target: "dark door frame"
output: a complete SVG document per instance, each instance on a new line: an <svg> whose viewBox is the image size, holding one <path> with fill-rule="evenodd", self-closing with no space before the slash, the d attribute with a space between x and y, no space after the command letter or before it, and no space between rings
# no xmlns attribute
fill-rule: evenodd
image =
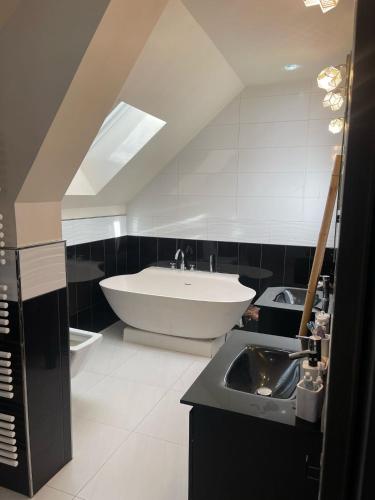
<svg viewBox="0 0 375 500"><path fill-rule="evenodd" d="M375 0L357 0L357 8L352 65L351 96L349 106L349 126L344 157L345 169L343 179L342 215L336 271L335 299L326 420L323 455L320 500L355 500L370 498L367 486L371 480L370 459L374 457L375 405L375 207Z"/></svg>

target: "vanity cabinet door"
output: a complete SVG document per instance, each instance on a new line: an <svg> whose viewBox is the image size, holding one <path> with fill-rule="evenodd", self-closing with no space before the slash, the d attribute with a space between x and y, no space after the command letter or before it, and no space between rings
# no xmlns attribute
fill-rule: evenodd
<svg viewBox="0 0 375 500"><path fill-rule="evenodd" d="M195 407L190 414L189 496L189 500L281 500L288 498L288 500L318 500L319 482L312 478L316 472L313 468L319 463L321 444L321 434L317 432L309 433L296 428L242 415L211 409Z"/></svg>

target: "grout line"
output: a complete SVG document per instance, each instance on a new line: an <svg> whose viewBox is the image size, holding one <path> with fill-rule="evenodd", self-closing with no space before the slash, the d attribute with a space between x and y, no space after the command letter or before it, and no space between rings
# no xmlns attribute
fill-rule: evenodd
<svg viewBox="0 0 375 500"><path fill-rule="evenodd" d="M188 448L189 443L187 440L186 444L184 443L177 443L177 442L162 438L158 437L154 435L148 434L144 432L137 431L133 431L133 434L135 434L139 435L153 439L157 441L164 442L183 448Z"/></svg>
<svg viewBox="0 0 375 500"><path fill-rule="evenodd" d="M118 451L123 444L125 444L133 433L133 431L130 432L129 431L125 431L125 432L129 432L126 437L116 446L112 453L110 453L106 460L103 463L99 468L84 484L78 491L76 495L79 495L82 491L88 484L90 482L96 477L103 468L109 461Z"/></svg>

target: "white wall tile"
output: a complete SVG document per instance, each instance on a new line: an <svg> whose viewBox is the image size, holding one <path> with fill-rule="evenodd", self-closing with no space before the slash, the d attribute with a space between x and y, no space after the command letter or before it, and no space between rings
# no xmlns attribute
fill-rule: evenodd
<svg viewBox="0 0 375 500"><path fill-rule="evenodd" d="M282 197L303 197L304 185L305 173L274 173L266 173L254 172L252 173L240 173L238 179L238 196L245 196Z"/></svg>
<svg viewBox="0 0 375 500"><path fill-rule="evenodd" d="M127 229L129 234L134 235L152 235L154 231L153 218L152 216L127 216Z"/></svg>
<svg viewBox="0 0 375 500"><path fill-rule="evenodd" d="M332 134L328 129L330 119L325 119L321 120L309 120L308 143L309 146L335 146L341 144L342 138L342 133L338 134Z"/></svg>
<svg viewBox="0 0 375 500"><path fill-rule="evenodd" d="M307 161L307 172L328 171L332 171L334 163L335 155L340 153L342 147L335 145L337 146L310 146L307 151L308 158Z"/></svg>
<svg viewBox="0 0 375 500"><path fill-rule="evenodd" d="M270 198L242 197L238 197L238 217L241 219L248 219L254 221L293 221L303 221L303 198L272 198L270 201Z"/></svg>
<svg viewBox="0 0 375 500"><path fill-rule="evenodd" d="M252 243L262 242L263 243L268 243L270 239L269 228L269 223L265 222L251 221L248 220L208 219L208 239L212 240L227 241L238 241Z"/></svg>
<svg viewBox="0 0 375 500"><path fill-rule="evenodd" d="M180 176L179 189L180 194L187 195L225 196L235 196L237 185L237 174L225 173L218 173L214 175L208 174L184 174Z"/></svg>
<svg viewBox="0 0 375 500"><path fill-rule="evenodd" d="M178 217L153 217L153 236L183 238L203 239L207 239L207 217L195 216L190 217L186 216L182 216Z"/></svg>
<svg viewBox="0 0 375 500"><path fill-rule="evenodd" d="M331 172L327 171L328 172L309 172L306 174L305 193L305 198L322 198L326 199L330 183L331 176Z"/></svg>
<svg viewBox="0 0 375 500"><path fill-rule="evenodd" d="M208 126L201 131L189 144L187 147L190 149L233 149L238 147L238 123L233 125L226 125Z"/></svg>
<svg viewBox="0 0 375 500"><path fill-rule="evenodd" d="M239 172L304 172L306 168L307 148L303 147L290 148L286 147L270 148L263 148L243 149L239 150Z"/></svg>
<svg viewBox="0 0 375 500"><path fill-rule="evenodd" d="M325 198L334 156L340 151L341 137L328 133L328 124L334 113L323 109L321 103L325 93L317 91L316 81L305 80L247 88L211 121L171 163L167 165L160 175L135 198L128 208L128 233L158 236L299 245L315 245L325 204ZM329 242L333 241L332 230Z"/></svg>
<svg viewBox="0 0 375 500"><path fill-rule="evenodd" d="M210 196L210 197L194 195L180 195L179 212L179 216L182 218L201 217L199 218L210 217L236 217L236 197L232 197Z"/></svg>
<svg viewBox="0 0 375 500"><path fill-rule="evenodd" d="M239 148L271 147L289 146L288 147L302 146L306 145L308 125L308 121L294 121L290 122L261 123L255 124L240 124L239 143Z"/></svg>
<svg viewBox="0 0 375 500"><path fill-rule="evenodd" d="M235 149L209 150L197 150L185 149L179 156L179 167L180 173L208 173L212 174L230 172L237 172L238 168L238 151Z"/></svg>
<svg viewBox="0 0 375 500"><path fill-rule="evenodd" d="M322 105L324 97L325 97L326 93L325 91L319 91L321 92L311 93L310 100L310 106L309 119L330 119L339 117L344 115L345 103L340 110L336 111L332 111L330 108L326 108Z"/></svg>
<svg viewBox="0 0 375 500"><path fill-rule="evenodd" d="M326 200L321 198L304 198L304 222L314 222L321 223L325 207Z"/></svg>
<svg viewBox="0 0 375 500"><path fill-rule="evenodd" d="M163 172L156 176L150 183L145 186L144 191L146 193L149 195L174 195L178 193L178 170L166 173Z"/></svg>
<svg viewBox="0 0 375 500"><path fill-rule="evenodd" d="M142 191L138 197L133 201L132 206L128 213L130 217L134 215L143 216L148 216L152 215L157 216L167 216L176 212L179 206L179 200L177 195L149 195L146 191Z"/></svg>
<svg viewBox="0 0 375 500"><path fill-rule="evenodd" d="M108 217L99 217L84 219L80 219L62 220L62 234L63 238L66 242L67 246L116 237L122 236L127 234L126 221L126 216L112 216Z"/></svg>
<svg viewBox="0 0 375 500"><path fill-rule="evenodd" d="M240 123L256 123L282 121L307 120L309 115L309 111L310 97L308 93L303 93L299 94L282 96L256 97L241 100L240 113Z"/></svg>

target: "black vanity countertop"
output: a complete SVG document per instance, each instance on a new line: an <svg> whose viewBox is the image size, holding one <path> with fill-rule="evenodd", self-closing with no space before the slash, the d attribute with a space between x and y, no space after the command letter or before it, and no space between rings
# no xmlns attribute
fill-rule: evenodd
<svg viewBox="0 0 375 500"><path fill-rule="evenodd" d="M181 399L181 403L192 406L208 407L246 415L262 419L298 427L306 427L314 431L319 430L319 424L312 424L296 419L295 412L296 404L295 395L289 399L278 399L251 394L228 388L225 384L226 375L232 364L239 354L249 345L262 346L283 349L292 352L299 351L301 347L300 341L296 339L249 332L233 330L230 337Z"/></svg>

